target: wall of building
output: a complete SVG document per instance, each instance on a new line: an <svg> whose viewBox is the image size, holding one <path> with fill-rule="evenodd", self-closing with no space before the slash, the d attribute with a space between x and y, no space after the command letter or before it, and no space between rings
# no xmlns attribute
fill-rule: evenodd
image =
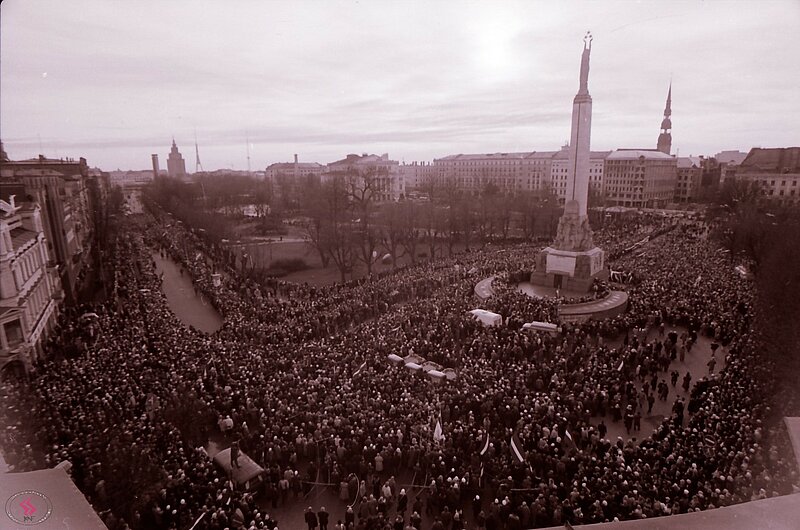
<svg viewBox="0 0 800 530"><path fill-rule="evenodd" d="M58 277L55 270L48 266L49 259L40 208L35 204L28 203L20 207L12 200L0 203L0 372L14 363L26 370L42 355L44 342L55 325L58 308L54 295L57 289Z"/></svg>
<svg viewBox="0 0 800 530"><path fill-rule="evenodd" d="M630 153L620 150L611 154L605 161L604 178L604 193L606 202L612 205L631 207L662 207L673 200L677 179L677 162L675 158L659 152L637 150Z"/></svg>
<svg viewBox="0 0 800 530"><path fill-rule="evenodd" d="M322 179L341 177L350 179L350 185L358 189L362 189L367 185L365 179L369 179L373 200L379 202L398 201L406 192L404 179L398 161L389 159L388 154L378 155L362 154L364 155L349 154L346 158L335 162L329 163L322 175Z"/></svg>

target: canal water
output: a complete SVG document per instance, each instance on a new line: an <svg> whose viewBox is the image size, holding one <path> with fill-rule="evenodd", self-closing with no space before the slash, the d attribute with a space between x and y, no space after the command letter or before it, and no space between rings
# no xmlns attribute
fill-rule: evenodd
<svg viewBox="0 0 800 530"><path fill-rule="evenodd" d="M171 309L186 326L192 326L197 329L210 334L215 332L222 326L223 320L219 314L204 296L195 291L193 284L187 271L181 274L181 267L169 258L164 258L159 254L154 252L153 257L158 272L163 274L162 290L166 296Z"/></svg>

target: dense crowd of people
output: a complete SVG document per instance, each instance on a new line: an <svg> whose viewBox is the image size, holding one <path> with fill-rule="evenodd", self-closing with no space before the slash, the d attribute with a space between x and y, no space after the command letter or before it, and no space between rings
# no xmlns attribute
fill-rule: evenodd
<svg viewBox="0 0 800 530"><path fill-rule="evenodd" d="M533 320L558 323L558 303L525 296L504 281L481 307L504 315L507 325L486 327L466 313L476 307L475 282L492 274L506 279L533 267L534 250L525 246L474 252L424 263L378 278L327 287L289 286L244 281L233 271L217 277L213 249L196 234L157 211L128 223L111 256L115 297L64 316L57 352L81 337L79 351L55 356L38 366L28 382L8 383L1 413L9 426L0 442L19 472L71 461L73 479L112 529L277 529L269 510L295 505L313 530L329 519L335 529L514 529L632 519L698 511L791 492L799 478L782 446L786 435L770 423L770 366L763 362L755 332L751 287L706 237L703 224L648 219L613 223L595 238L622 250L614 266L636 273L638 281L628 286L630 309L615 318L562 326L559 335L524 330L521 324ZM709 336L726 352L724 369L681 383L693 389L689 406L677 399L671 416L639 441L607 438L605 422L621 422L634 434L653 399L669 400L670 362L689 354L699 335ZM221 329L210 335L185 327L170 310L151 253L159 252L179 263L225 319ZM219 444L233 442L265 469L264 486L250 494L212 463L204 448L211 437ZM387 362L387 355L416 355L457 371L457 379L440 384ZM344 509L306 507L305 495L314 486L335 488ZM33 402L34 429L15 421L14 406ZM644 233L653 241L631 252L623 252ZM609 347L612 338L623 336L623 346ZM411 476L410 485L400 484L399 476ZM649 341L647 329L661 330ZM89 323L78 314L95 313ZM662 332L676 325L685 332Z"/></svg>

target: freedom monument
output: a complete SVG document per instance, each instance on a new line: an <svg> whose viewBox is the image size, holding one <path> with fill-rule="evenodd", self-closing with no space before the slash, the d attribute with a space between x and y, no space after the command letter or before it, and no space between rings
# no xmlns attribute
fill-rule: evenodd
<svg viewBox="0 0 800 530"><path fill-rule="evenodd" d="M594 245L587 212L589 181L592 99L588 91L589 61L592 37L587 31L581 61L579 89L573 101L572 121L567 174L567 191L564 212L559 222L556 237L552 244L539 252L535 260L535 269L530 280L532 284L581 293L589 291L595 279L608 279L608 272L605 266L604 251Z"/></svg>

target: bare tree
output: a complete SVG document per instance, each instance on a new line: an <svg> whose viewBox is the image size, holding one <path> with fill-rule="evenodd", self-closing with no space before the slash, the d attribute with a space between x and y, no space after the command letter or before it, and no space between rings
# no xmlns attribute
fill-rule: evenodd
<svg viewBox="0 0 800 530"><path fill-rule="evenodd" d="M404 250L404 255L410 255L411 265L415 265L417 261L417 249L422 237L422 230L418 227L419 217L424 209L409 201L400 203L400 243Z"/></svg>
<svg viewBox="0 0 800 530"><path fill-rule="evenodd" d="M515 195L511 203L511 207L516 215L518 226L521 229L524 239L529 240L533 238L535 223L535 217L534 194L526 190Z"/></svg>
<svg viewBox="0 0 800 530"><path fill-rule="evenodd" d="M354 265L355 255L353 250L354 244L354 230L353 211L347 184L341 176L334 176L323 187L323 196L326 202L328 215L327 222L322 227L323 238L326 242L328 254L340 272L342 282L346 281L346 274L351 273Z"/></svg>
<svg viewBox="0 0 800 530"><path fill-rule="evenodd" d="M370 169L362 173L354 170L343 175L347 186L348 197L352 205L354 215L358 216L357 227L354 231L355 257L366 266L368 276L372 276L373 266L381 258L378 254L378 248L380 241L380 235L372 223L381 183L388 174L386 170L378 169Z"/></svg>
<svg viewBox="0 0 800 530"><path fill-rule="evenodd" d="M335 192L333 186L329 184L310 187L305 196L305 210L306 216L303 227L307 242L319 255L323 268L327 267L330 261L330 248L331 244L329 226L332 221L329 198L325 195Z"/></svg>
<svg viewBox="0 0 800 530"><path fill-rule="evenodd" d="M408 201L400 201L402 202L389 204L383 207L381 218L380 238L384 249L391 255L393 269L397 269L397 260L401 257L400 250L402 246L405 235L404 226L404 218L402 210Z"/></svg>
<svg viewBox="0 0 800 530"><path fill-rule="evenodd" d="M341 281L346 282L346 273L351 273L355 263L354 242L353 223L349 220L342 219L331 223L326 229L327 234L325 237L329 242L328 253L340 273Z"/></svg>
<svg viewBox="0 0 800 530"><path fill-rule="evenodd" d="M751 205L757 204L762 199L763 189L761 185L758 181L731 178L726 180L720 188L717 199L720 204L734 211L741 208L747 208Z"/></svg>

